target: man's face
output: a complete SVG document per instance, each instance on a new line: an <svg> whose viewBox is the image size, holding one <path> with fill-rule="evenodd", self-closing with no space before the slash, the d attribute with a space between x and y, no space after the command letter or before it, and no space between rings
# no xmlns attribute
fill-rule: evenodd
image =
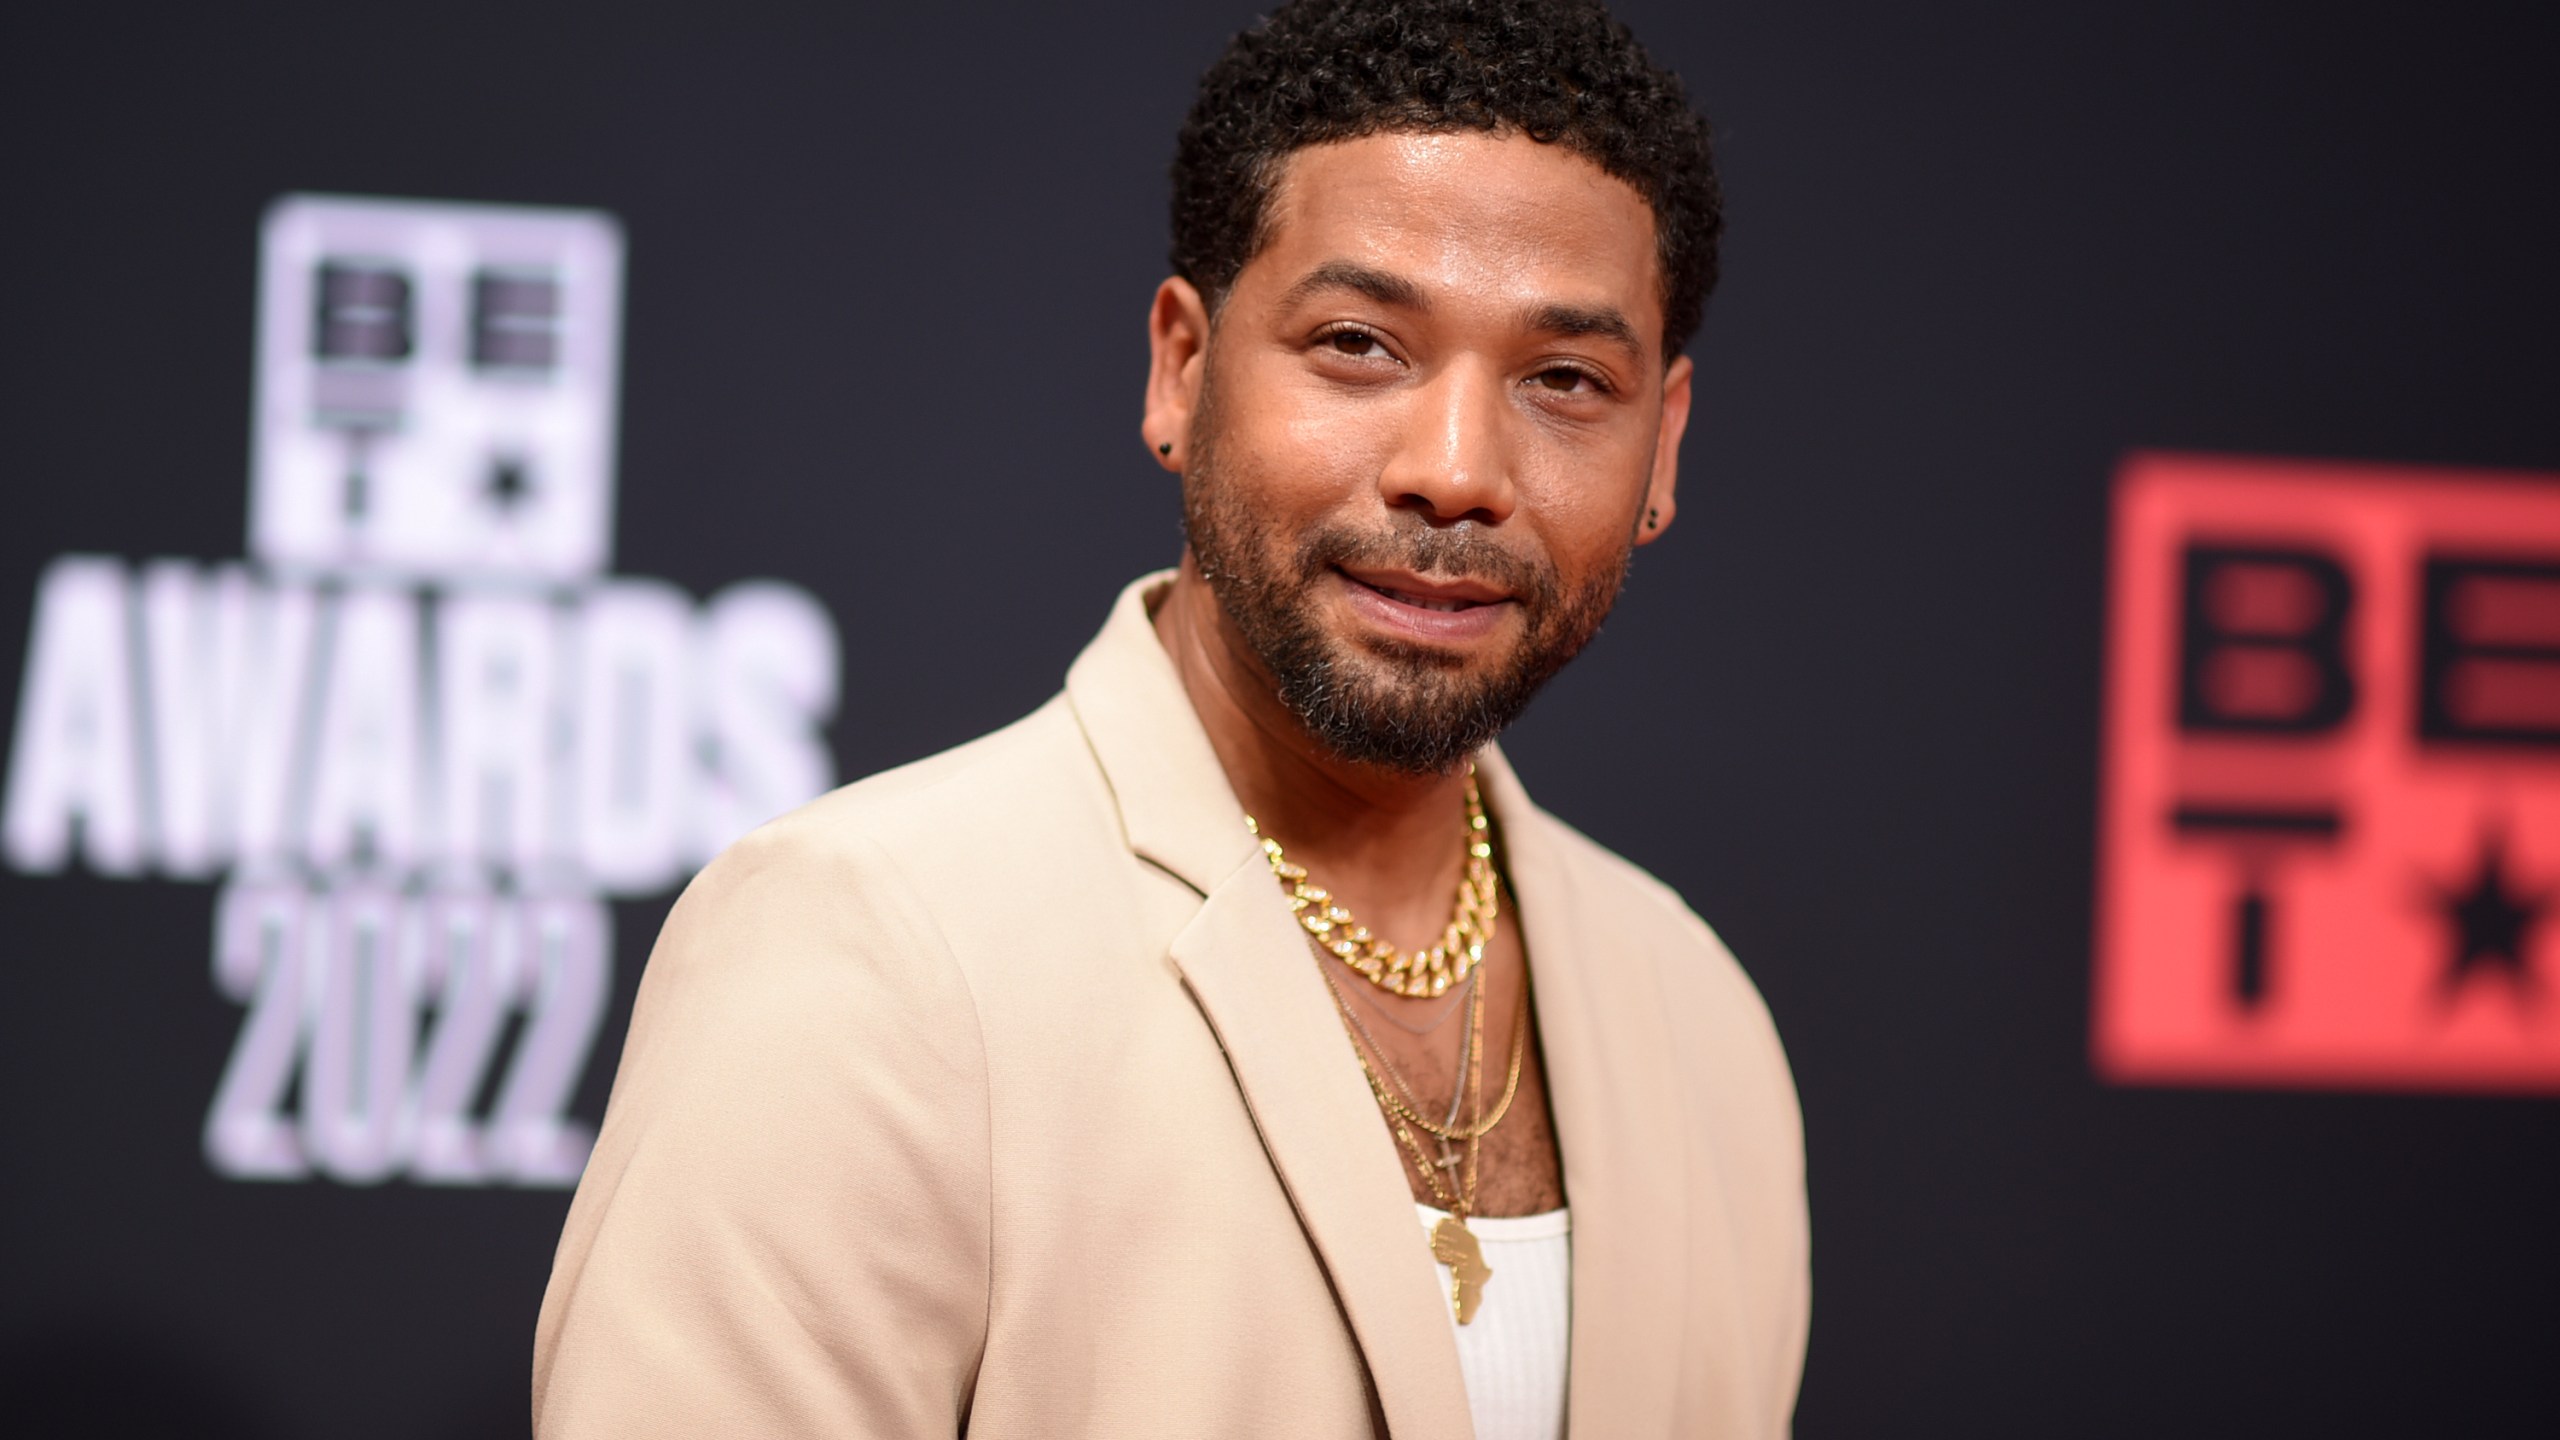
<svg viewBox="0 0 2560 1440"><path fill-rule="evenodd" d="M1183 456L1185 516L1193 551L1230 620L1277 682L1281 697L1335 754L1409 773L1444 773L1494 736L1595 633L1621 588L1632 546L1669 523L1679 430L1686 420L1689 362L1664 365L1653 216L1639 194L1577 155L1523 136L1381 134L1299 151L1288 159L1271 200L1266 247L1240 272L1209 331Z"/></svg>

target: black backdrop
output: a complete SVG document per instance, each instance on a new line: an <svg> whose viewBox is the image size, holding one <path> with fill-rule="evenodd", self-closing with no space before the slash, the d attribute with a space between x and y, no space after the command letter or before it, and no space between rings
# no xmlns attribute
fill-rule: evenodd
<svg viewBox="0 0 2560 1440"><path fill-rule="evenodd" d="M1732 217L1726 281L1704 329L1682 526L1645 557L1609 634L1523 722L1510 748L1544 803L1679 886L1753 969L1792 1049L1810 1126L1818 1291L1802 1435L2549 1434L2560 1271L2560 1116L2546 1100L2109 1089L2084 1058L2106 480L2133 445L2560 468L2560 44L2547 6L1627 2L1622 13L1691 83L1719 128ZM1 316L0 716L13 713L35 577L55 554L239 555L257 222L272 196L312 190L607 208L630 237L617 571L668 577L697 595L754 574L809 587L843 627L846 683L834 748L848 777L925 754L1014 717L1048 695L1121 581L1176 551L1174 496L1136 439L1144 302L1162 267L1163 166L1193 78L1248 12L1235 6L719 6L681 20L618 7L21 8L0 26ZM241 1012L206 980L212 886L74 874L0 877L0 1412L206 1434L436 1436L520 1431L532 1324L565 1192L228 1183L207 1172L197 1135ZM631 989L665 901L618 904L618 998L579 1109L596 1116Z"/></svg>

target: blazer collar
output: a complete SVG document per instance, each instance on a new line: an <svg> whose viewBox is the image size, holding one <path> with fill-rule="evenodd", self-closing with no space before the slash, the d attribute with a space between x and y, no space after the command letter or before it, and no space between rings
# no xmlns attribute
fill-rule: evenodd
<svg viewBox="0 0 2560 1440"><path fill-rule="evenodd" d="M1172 572L1156 572L1125 588L1102 631L1069 670L1067 695L1118 805L1131 852L1199 891L1203 906L1172 942L1171 955L1221 1044L1268 1153L1332 1282L1369 1367L1389 1435L1468 1437L1473 1432L1445 1303L1415 1221L1402 1168L1314 962L1241 818L1243 813L1150 618ZM1664 1133L1659 1119L1679 1089L1666 1021L1649 964L1614 953L1614 918L1589 889L1575 837L1531 803L1498 748L1488 746L1477 763L1499 829L1533 971L1541 1048L1574 1220L1569 1429L1584 1435L1667 1433L1681 1353L1687 1260L1682 1136Z"/></svg>
<svg viewBox="0 0 2560 1440"><path fill-rule="evenodd" d="M1174 577L1170 569L1146 575L1123 589L1103 628L1069 669L1067 695L1116 800L1131 851L1207 896L1245 857L1260 853L1241 821L1243 813L1175 669L1154 631L1151 612Z"/></svg>

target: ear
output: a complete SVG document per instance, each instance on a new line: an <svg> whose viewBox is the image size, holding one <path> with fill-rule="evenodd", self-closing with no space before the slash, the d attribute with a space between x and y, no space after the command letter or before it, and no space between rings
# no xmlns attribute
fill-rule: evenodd
<svg viewBox="0 0 2560 1440"><path fill-rule="evenodd" d="M1687 426L1691 405L1693 364L1689 356L1681 355L1666 368L1663 386L1662 407L1649 483L1635 532L1637 544L1648 544L1668 531L1676 514L1675 494L1678 476L1679 447Z"/></svg>
<svg viewBox="0 0 2560 1440"><path fill-rule="evenodd" d="M1149 450L1163 468L1179 473L1186 461L1191 423L1200 395L1210 334L1210 319L1204 300L1188 280L1170 276L1157 287L1149 315L1150 363L1141 431Z"/></svg>

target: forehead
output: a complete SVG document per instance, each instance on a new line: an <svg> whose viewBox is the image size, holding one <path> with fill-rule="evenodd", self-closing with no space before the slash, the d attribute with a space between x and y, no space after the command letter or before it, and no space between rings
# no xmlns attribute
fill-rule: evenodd
<svg viewBox="0 0 2560 1440"><path fill-rule="evenodd" d="M1383 134L1307 147L1287 157L1271 196L1261 247L1238 284L1259 270L1283 287L1315 265L1344 260L1397 273L1434 292L1504 301L1603 303L1621 307L1635 320L1659 326L1660 272L1652 210L1636 190L1573 151L1515 133Z"/></svg>

